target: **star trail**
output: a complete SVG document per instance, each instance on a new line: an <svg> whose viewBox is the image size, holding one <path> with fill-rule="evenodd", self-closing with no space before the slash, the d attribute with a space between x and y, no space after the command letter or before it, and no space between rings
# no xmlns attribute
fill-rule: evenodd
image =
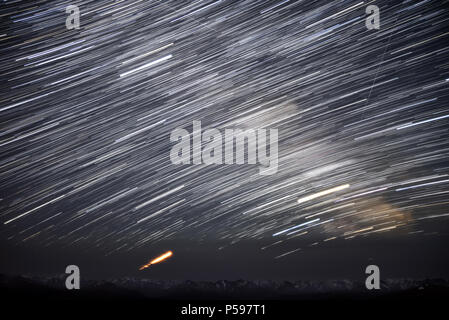
<svg viewBox="0 0 449 320"><path fill-rule="evenodd" d="M269 250L277 261L335 240L349 240L385 234L419 237L423 234L440 234L449 221L449 89L449 9L445 1L124 1L5 1L0 6L1 97L0 108L0 203L1 241L11 248L28 241L40 247L85 244L93 249L123 254L168 239L219 240L232 245L246 239L272 241L259 249ZM170 160L170 133L177 127L192 131L192 121L201 121L203 128L277 129L279 133L279 166L275 175L261 175L255 165L174 165ZM367 30L365 8L372 3L380 8L380 30ZM67 5L77 5L80 10L80 29L66 29ZM299 240L297 249L283 249L281 244Z"/></svg>

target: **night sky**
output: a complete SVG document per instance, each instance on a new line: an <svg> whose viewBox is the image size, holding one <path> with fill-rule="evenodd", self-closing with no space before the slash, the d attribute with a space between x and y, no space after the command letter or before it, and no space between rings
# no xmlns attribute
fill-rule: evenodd
<svg viewBox="0 0 449 320"><path fill-rule="evenodd" d="M441 1L125 1L4 1L0 6L0 152L0 273L23 274L62 274L69 263L80 266L82 276L97 278L125 276L165 279L232 279L237 278L294 279L363 278L366 265L376 263L387 277L449 277L449 58L449 4ZM259 165L172 165L170 133L177 127L192 131L192 121L201 121L204 128L279 129L279 167L274 175L259 175ZM67 30L65 7L76 4L81 11L80 30ZM380 8L380 30L367 30L365 8L372 3ZM173 250L173 258L142 271L137 268L167 250Z"/></svg>

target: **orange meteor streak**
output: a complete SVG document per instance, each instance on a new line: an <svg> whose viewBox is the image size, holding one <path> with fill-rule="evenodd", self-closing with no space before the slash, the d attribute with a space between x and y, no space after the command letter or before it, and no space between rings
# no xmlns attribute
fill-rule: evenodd
<svg viewBox="0 0 449 320"><path fill-rule="evenodd" d="M140 267L139 270L142 270L149 267L150 265L158 263L168 258L173 255L172 251L167 251L167 252L152 260L148 263Z"/></svg>

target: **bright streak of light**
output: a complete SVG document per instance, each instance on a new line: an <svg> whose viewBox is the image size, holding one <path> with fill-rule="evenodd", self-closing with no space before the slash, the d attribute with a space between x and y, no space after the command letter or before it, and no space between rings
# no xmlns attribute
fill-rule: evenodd
<svg viewBox="0 0 449 320"><path fill-rule="evenodd" d="M140 267L139 270L142 270L149 267L149 266L160 262L168 258L173 255L172 251L167 251L167 252L152 260L148 263Z"/></svg>
<svg viewBox="0 0 449 320"><path fill-rule="evenodd" d="M346 185L343 185L326 190L320 192L304 197L297 200L298 203L301 203L323 196L336 192L343 190L350 187L350 185L348 184L344 184Z"/></svg>
<svg viewBox="0 0 449 320"><path fill-rule="evenodd" d="M137 72L150 67L154 65L172 58L172 55L170 54L161 58L146 64L134 69L124 73L120 74L120 77L124 77L136 72Z"/></svg>

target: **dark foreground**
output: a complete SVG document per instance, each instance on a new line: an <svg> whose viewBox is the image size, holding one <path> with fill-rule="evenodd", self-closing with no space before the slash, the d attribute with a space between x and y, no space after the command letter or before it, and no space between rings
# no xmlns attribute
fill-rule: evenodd
<svg viewBox="0 0 449 320"><path fill-rule="evenodd" d="M63 277L42 278L0 275L0 288L2 305L18 313L27 313L34 316L42 312L48 317L54 315L58 317L68 312L72 315L130 316L137 315L141 318L157 319L242 319L246 318L263 319L305 318L311 312L318 318L325 316L363 319L367 316L415 315L420 313L425 317L444 309L449 300L449 281L440 279L422 280L399 279L382 282L380 290L366 290L363 283L348 281L297 281L293 282L251 281L240 280L236 281L201 282L183 281L159 281L144 279L117 279L105 281L82 281L80 290L66 290ZM195 314L207 308L214 308L214 314Z"/></svg>

